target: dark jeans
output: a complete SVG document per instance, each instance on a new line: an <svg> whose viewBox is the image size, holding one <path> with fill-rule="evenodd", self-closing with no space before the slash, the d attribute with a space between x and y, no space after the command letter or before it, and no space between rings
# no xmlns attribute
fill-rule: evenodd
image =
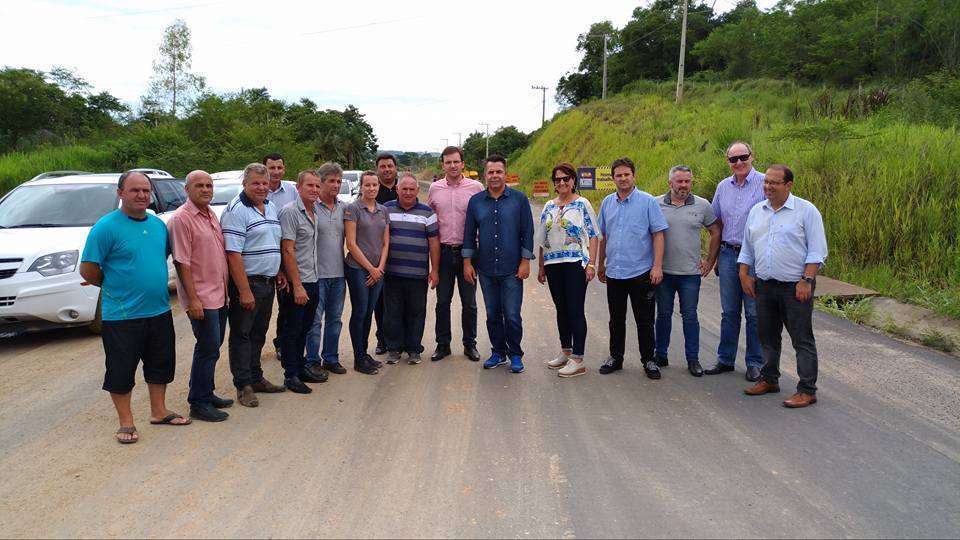
<svg viewBox="0 0 960 540"><path fill-rule="evenodd" d="M274 278L264 279L260 276L248 276L249 285L255 300L255 307L251 310L243 309L240 303L239 292L233 283L228 284L230 334L228 340L229 361L235 387L241 389L245 386L264 380L261 365L261 352L265 343L274 301L275 289Z"/></svg>
<svg viewBox="0 0 960 540"><path fill-rule="evenodd" d="M697 314L701 278L700 274L688 275L680 275L664 274L663 280L656 288L656 304L657 308L656 323L656 356L667 357L671 334L672 320L674 305L674 298L679 295L679 301L684 339L685 358L688 362L699 361L699 337L700 327Z"/></svg>
<svg viewBox="0 0 960 540"><path fill-rule="evenodd" d="M376 303L374 309L374 317L376 324L376 329L375 334L377 346L385 346L386 342L386 332L385 334L386 327L384 321L385 308L384 303L384 294L381 294Z"/></svg>
<svg viewBox="0 0 960 540"><path fill-rule="evenodd" d="M478 273L481 288L486 310L486 325L493 352L503 357L524 356L521 348L522 334L522 324L521 311L523 296L523 281L517 278L512 274L505 276L494 276Z"/></svg>
<svg viewBox="0 0 960 540"><path fill-rule="evenodd" d="M584 305L587 286L586 275L582 264L578 262L548 264L544 267L550 292L556 308L556 319L562 349L572 349L574 355L580 356L584 354L587 327L584 309Z"/></svg>
<svg viewBox="0 0 960 540"><path fill-rule="evenodd" d="M477 318L476 285L468 283L463 279L463 261L460 249L442 246L439 267L438 266L439 282L437 288L437 302L435 310L436 324L436 342L441 345L448 345L452 342L451 319L451 306L455 281L458 289L461 306L462 341L464 345L475 346L477 334Z"/></svg>
<svg viewBox="0 0 960 540"><path fill-rule="evenodd" d="M365 283L369 276L367 270L354 268L345 264L345 274L350 296L352 310L348 325L353 348L355 361L364 357L367 353L368 340L376 301L380 296L383 286L383 279L369 287Z"/></svg>
<svg viewBox="0 0 960 540"><path fill-rule="evenodd" d="M284 327L280 329L281 335L281 363L284 369L285 378L299 377L305 365L304 353L307 335L313 323L318 303L318 283L302 283L308 297L307 302L303 305L296 305L291 285L290 290L281 291L278 320L282 317L285 322Z"/></svg>
<svg viewBox="0 0 960 540"><path fill-rule="evenodd" d="M278 309L278 312L276 320L275 336L272 342L275 348L276 349L281 350L281 357L282 355L282 335L283 329L286 325L285 313ZM279 307L281 300L281 290L276 290L276 301Z"/></svg>
<svg viewBox="0 0 960 540"><path fill-rule="evenodd" d="M413 354L419 354L423 352L422 339L424 331L427 299L427 278L409 278L393 276L386 276L382 297L385 307L385 344L388 351L405 352Z"/></svg>
<svg viewBox="0 0 960 540"><path fill-rule="evenodd" d="M720 250L718 262L719 284L722 313L721 319L720 336L717 355L719 363L732 366L736 360L741 324L741 308L745 318L745 363L748 367L753 366L760 367L763 362L758 334L757 310L755 301L743 292L739 277L739 267L737 260L740 251L723 245Z"/></svg>
<svg viewBox="0 0 960 540"><path fill-rule="evenodd" d="M215 367L220 355L220 349L224 339L228 316L228 310L226 306L219 309L204 309L204 318L200 320L189 319L196 341L189 381L188 403L192 405L211 403L214 396L215 382Z"/></svg>
<svg viewBox="0 0 960 540"><path fill-rule="evenodd" d="M756 284L759 336L764 359L761 375L764 380L771 383L777 383L780 376L779 370L782 338L782 331L785 326L796 353L797 369L799 380L796 391L812 395L816 393L816 384L818 372L818 356L812 327L813 299L801 303L796 298L796 282L763 281L758 279Z"/></svg>
<svg viewBox="0 0 960 540"><path fill-rule="evenodd" d="M629 298L637 327L639 348L642 363L654 360L654 343L655 289L650 280L649 271L639 276L628 279L619 279L607 278L606 290L610 320L609 324L610 338L610 357L623 361L625 349L626 317L627 303Z"/></svg>
<svg viewBox="0 0 960 540"><path fill-rule="evenodd" d="M341 277L335 278L322 278L317 282L318 292L318 300L315 318L308 330L306 344L306 365L321 365L330 366L339 364L339 340L342 327L342 316L346 287L345 279Z"/></svg>

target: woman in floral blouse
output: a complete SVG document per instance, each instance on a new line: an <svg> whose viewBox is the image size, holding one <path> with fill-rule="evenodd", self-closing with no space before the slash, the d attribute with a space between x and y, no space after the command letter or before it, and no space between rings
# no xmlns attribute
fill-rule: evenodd
<svg viewBox="0 0 960 540"><path fill-rule="evenodd" d="M550 369L559 369L560 377L574 377L586 373L583 358L587 329L584 307L587 285L595 276L596 271L595 262L601 234L596 224L596 216L589 201L576 193L578 180L575 168L570 163L562 163L554 167L551 175L558 197L546 203L537 225L534 246L539 248L539 268L538 279L541 284L547 282L557 311L557 322L561 344L561 355L546 363Z"/></svg>

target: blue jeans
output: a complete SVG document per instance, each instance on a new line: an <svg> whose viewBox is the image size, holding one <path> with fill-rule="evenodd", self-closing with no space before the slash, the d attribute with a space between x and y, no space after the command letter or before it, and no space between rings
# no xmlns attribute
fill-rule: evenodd
<svg viewBox="0 0 960 540"><path fill-rule="evenodd" d="M524 356L521 348L522 334L522 326L521 311L523 296L523 281L517 278L512 274L505 276L494 276L478 273L481 288L486 310L486 325L493 352L503 357Z"/></svg>
<svg viewBox="0 0 960 540"><path fill-rule="evenodd" d="M719 345L717 354L719 363L731 366L735 364L741 324L741 308L746 316L746 351L745 362L748 367L754 366L758 368L763 366L758 330L756 302L743 292L739 277L739 266L736 261L740 251L726 246L721 246L718 263L720 294L722 313Z"/></svg>
<svg viewBox="0 0 960 540"><path fill-rule="evenodd" d="M315 317L307 335L305 362L307 366L318 366L321 362L327 366L339 364L338 346L342 325L341 321L344 304L346 287L345 278L337 278L320 278L317 283L317 305ZM321 338L322 340L322 355L321 351Z"/></svg>
<svg viewBox="0 0 960 540"><path fill-rule="evenodd" d="M671 335L672 319L674 304L674 298L678 295L683 329L685 357L688 362L699 360L699 335L700 329L697 312L701 279L701 275L682 275L664 274L662 282L656 287L655 292L657 308L656 327L656 356L667 358Z"/></svg>
<svg viewBox="0 0 960 540"><path fill-rule="evenodd" d="M211 402L214 395L214 387L215 367L220 355L220 349L223 344L228 317L228 310L226 306L219 309L204 309L204 318L200 320L189 319L196 339L189 381L189 388L188 401L190 405L199 405Z"/></svg>
<svg viewBox="0 0 960 540"><path fill-rule="evenodd" d="M362 268L358 269L345 264L345 274L350 296L352 311L349 321L349 330L355 361L363 358L367 353L368 341L374 310L383 287L383 279L368 287L365 283L369 276L368 272Z"/></svg>

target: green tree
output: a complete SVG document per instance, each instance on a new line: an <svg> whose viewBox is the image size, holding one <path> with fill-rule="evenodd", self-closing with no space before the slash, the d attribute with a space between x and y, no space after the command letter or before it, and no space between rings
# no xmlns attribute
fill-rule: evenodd
<svg viewBox="0 0 960 540"><path fill-rule="evenodd" d="M576 72L569 72L560 78L556 90L556 100L562 106L576 106L588 99L600 97L602 93L602 76L604 45L603 35L608 35L607 50L608 56L614 53L619 49L620 35L609 20L592 24L587 32L579 35L576 50L582 52L583 56ZM608 58L608 79L610 70Z"/></svg>
<svg viewBox="0 0 960 540"><path fill-rule="evenodd" d="M166 111L168 107L170 116L176 119L179 109L182 114L191 103L196 95L205 88L205 78L191 72L192 56L191 31L183 20L178 19L165 29L158 51L158 57L153 61L154 76L150 84L147 95L143 100L143 108L149 112Z"/></svg>

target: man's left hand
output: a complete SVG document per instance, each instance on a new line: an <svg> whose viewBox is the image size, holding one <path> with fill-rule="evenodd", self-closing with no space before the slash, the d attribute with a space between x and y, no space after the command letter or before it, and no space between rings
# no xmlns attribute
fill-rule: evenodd
<svg viewBox="0 0 960 540"><path fill-rule="evenodd" d="M279 272L276 276L276 286L278 290L282 290L284 291L288 290L289 285L286 277L283 272Z"/></svg>
<svg viewBox="0 0 960 540"><path fill-rule="evenodd" d="M435 270L430 271L428 275L428 283L431 289L436 289L439 283L439 278L438 269L433 269Z"/></svg>
<svg viewBox="0 0 960 540"><path fill-rule="evenodd" d="M650 272L650 278L651 284L655 286L660 284L663 279L663 273L661 267L654 266Z"/></svg>
<svg viewBox="0 0 960 540"><path fill-rule="evenodd" d="M812 296L812 285L802 280L797 283L796 288L796 298L799 302L804 303L808 301Z"/></svg>

